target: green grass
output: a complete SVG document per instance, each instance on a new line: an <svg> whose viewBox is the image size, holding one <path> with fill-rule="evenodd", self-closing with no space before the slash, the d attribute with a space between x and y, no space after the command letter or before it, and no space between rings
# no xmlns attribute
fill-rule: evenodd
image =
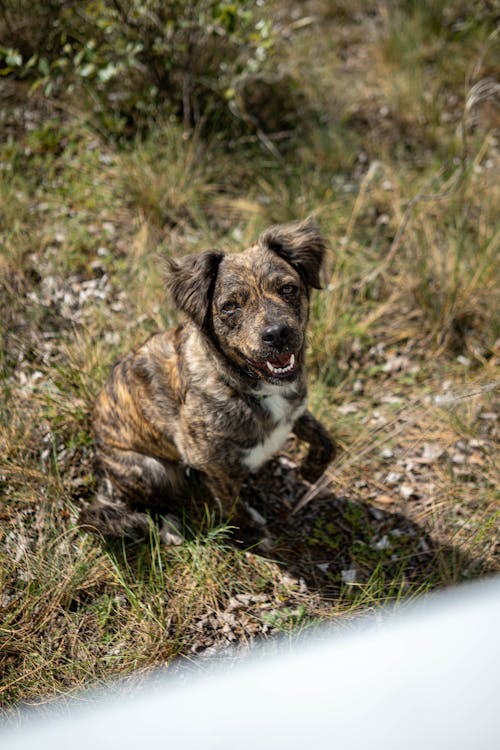
<svg viewBox="0 0 500 750"><path fill-rule="evenodd" d="M316 1L303 27L282 16L291 26L277 46L280 64L308 99L294 126L270 144L257 131L226 141L223 131L207 140L169 120L153 122L149 134L119 144L91 127L92 118L68 99L56 102L22 88L9 99L10 129L0 148L0 421L0 703L7 709L20 703L34 705L110 679L167 666L173 660L283 632L294 636L316 622L348 617L498 570L498 471L495 447L498 436L498 202L494 87L478 85L494 71L493 21L479 2L469 11L463 2L372 4L376 25L365 4ZM323 492L287 523L271 494L262 501L278 545L269 555L235 544L238 534L214 521L210 505L184 517L188 540L181 548L161 549L155 536L139 547L110 546L77 528L79 507L93 492L90 410L116 356L178 318L162 290L160 254L180 255L215 246L232 251L249 245L267 224L313 215L317 217L329 242L324 291L313 296L309 338L310 406L337 438L341 451L323 480ZM30 112L26 128L19 113Z"/></svg>

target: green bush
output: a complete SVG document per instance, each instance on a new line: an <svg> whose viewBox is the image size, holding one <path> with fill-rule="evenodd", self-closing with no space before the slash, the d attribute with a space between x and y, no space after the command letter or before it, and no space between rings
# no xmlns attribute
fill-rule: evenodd
<svg viewBox="0 0 500 750"><path fill-rule="evenodd" d="M27 80L54 98L72 91L76 97L90 100L101 127L113 135L131 135L146 129L158 115L178 118L187 129L210 121L211 126L226 129L245 122L234 103L242 80L261 71L273 45L274 31L270 21L258 17L255 3L245 0L135 0L6 0L0 4L0 74Z"/></svg>

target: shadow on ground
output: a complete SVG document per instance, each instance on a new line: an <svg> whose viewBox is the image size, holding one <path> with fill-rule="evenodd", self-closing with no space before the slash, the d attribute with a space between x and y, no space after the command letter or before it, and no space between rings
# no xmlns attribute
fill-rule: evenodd
<svg viewBox="0 0 500 750"><path fill-rule="evenodd" d="M437 544L423 528L400 513L381 510L359 500L324 491L296 514L292 514L292 509L310 487L300 480L296 467L291 467L286 459L278 459L271 462L244 486L241 495L243 501L263 517L272 542L270 547L264 551L258 544L259 531L255 525L241 528L234 533L238 543L246 547L256 544L256 551L276 561L293 575L304 580L308 588L328 597L337 596L345 584L368 584L371 580L377 587L377 595L383 594L390 597L411 588L428 587L443 583L449 576L449 584L484 573L481 561L473 561L452 546Z"/></svg>
<svg viewBox="0 0 500 750"><path fill-rule="evenodd" d="M303 581L308 590L326 598L335 598L350 588L355 592L357 585L370 595L369 586L373 586L373 600L378 602L438 586L450 585L488 573L482 559L473 559L452 545L439 543L422 527L400 512L382 510L354 497L340 496L325 490L294 515L293 509L311 486L301 479L295 464L285 455L273 460L242 486L240 497L243 505L251 508L253 519L260 517L260 522L254 521L247 512L234 520L228 541L236 546L274 562L293 577ZM207 508L207 491L200 479L192 476L192 495L176 501L169 511L183 519L183 529L187 536L203 538L211 512L217 516L217 510L213 503ZM121 559L122 543L108 540L107 544ZM133 544L127 550L139 552L142 546ZM127 556L128 563L135 558Z"/></svg>

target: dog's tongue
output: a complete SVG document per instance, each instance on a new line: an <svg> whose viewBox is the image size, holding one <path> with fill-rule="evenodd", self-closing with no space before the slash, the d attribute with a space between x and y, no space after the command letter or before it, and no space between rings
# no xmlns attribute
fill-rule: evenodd
<svg viewBox="0 0 500 750"><path fill-rule="evenodd" d="M291 353L284 353L273 359L267 360L274 367L282 368L287 367L290 363L292 357Z"/></svg>

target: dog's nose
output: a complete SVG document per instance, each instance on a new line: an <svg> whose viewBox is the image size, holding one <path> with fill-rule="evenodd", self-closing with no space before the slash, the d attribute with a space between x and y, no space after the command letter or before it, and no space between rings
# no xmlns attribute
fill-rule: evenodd
<svg viewBox="0 0 500 750"><path fill-rule="evenodd" d="M276 348L282 347L289 343L293 329L285 323L281 323L279 324L275 324L266 328L262 332L261 337L263 342Z"/></svg>

